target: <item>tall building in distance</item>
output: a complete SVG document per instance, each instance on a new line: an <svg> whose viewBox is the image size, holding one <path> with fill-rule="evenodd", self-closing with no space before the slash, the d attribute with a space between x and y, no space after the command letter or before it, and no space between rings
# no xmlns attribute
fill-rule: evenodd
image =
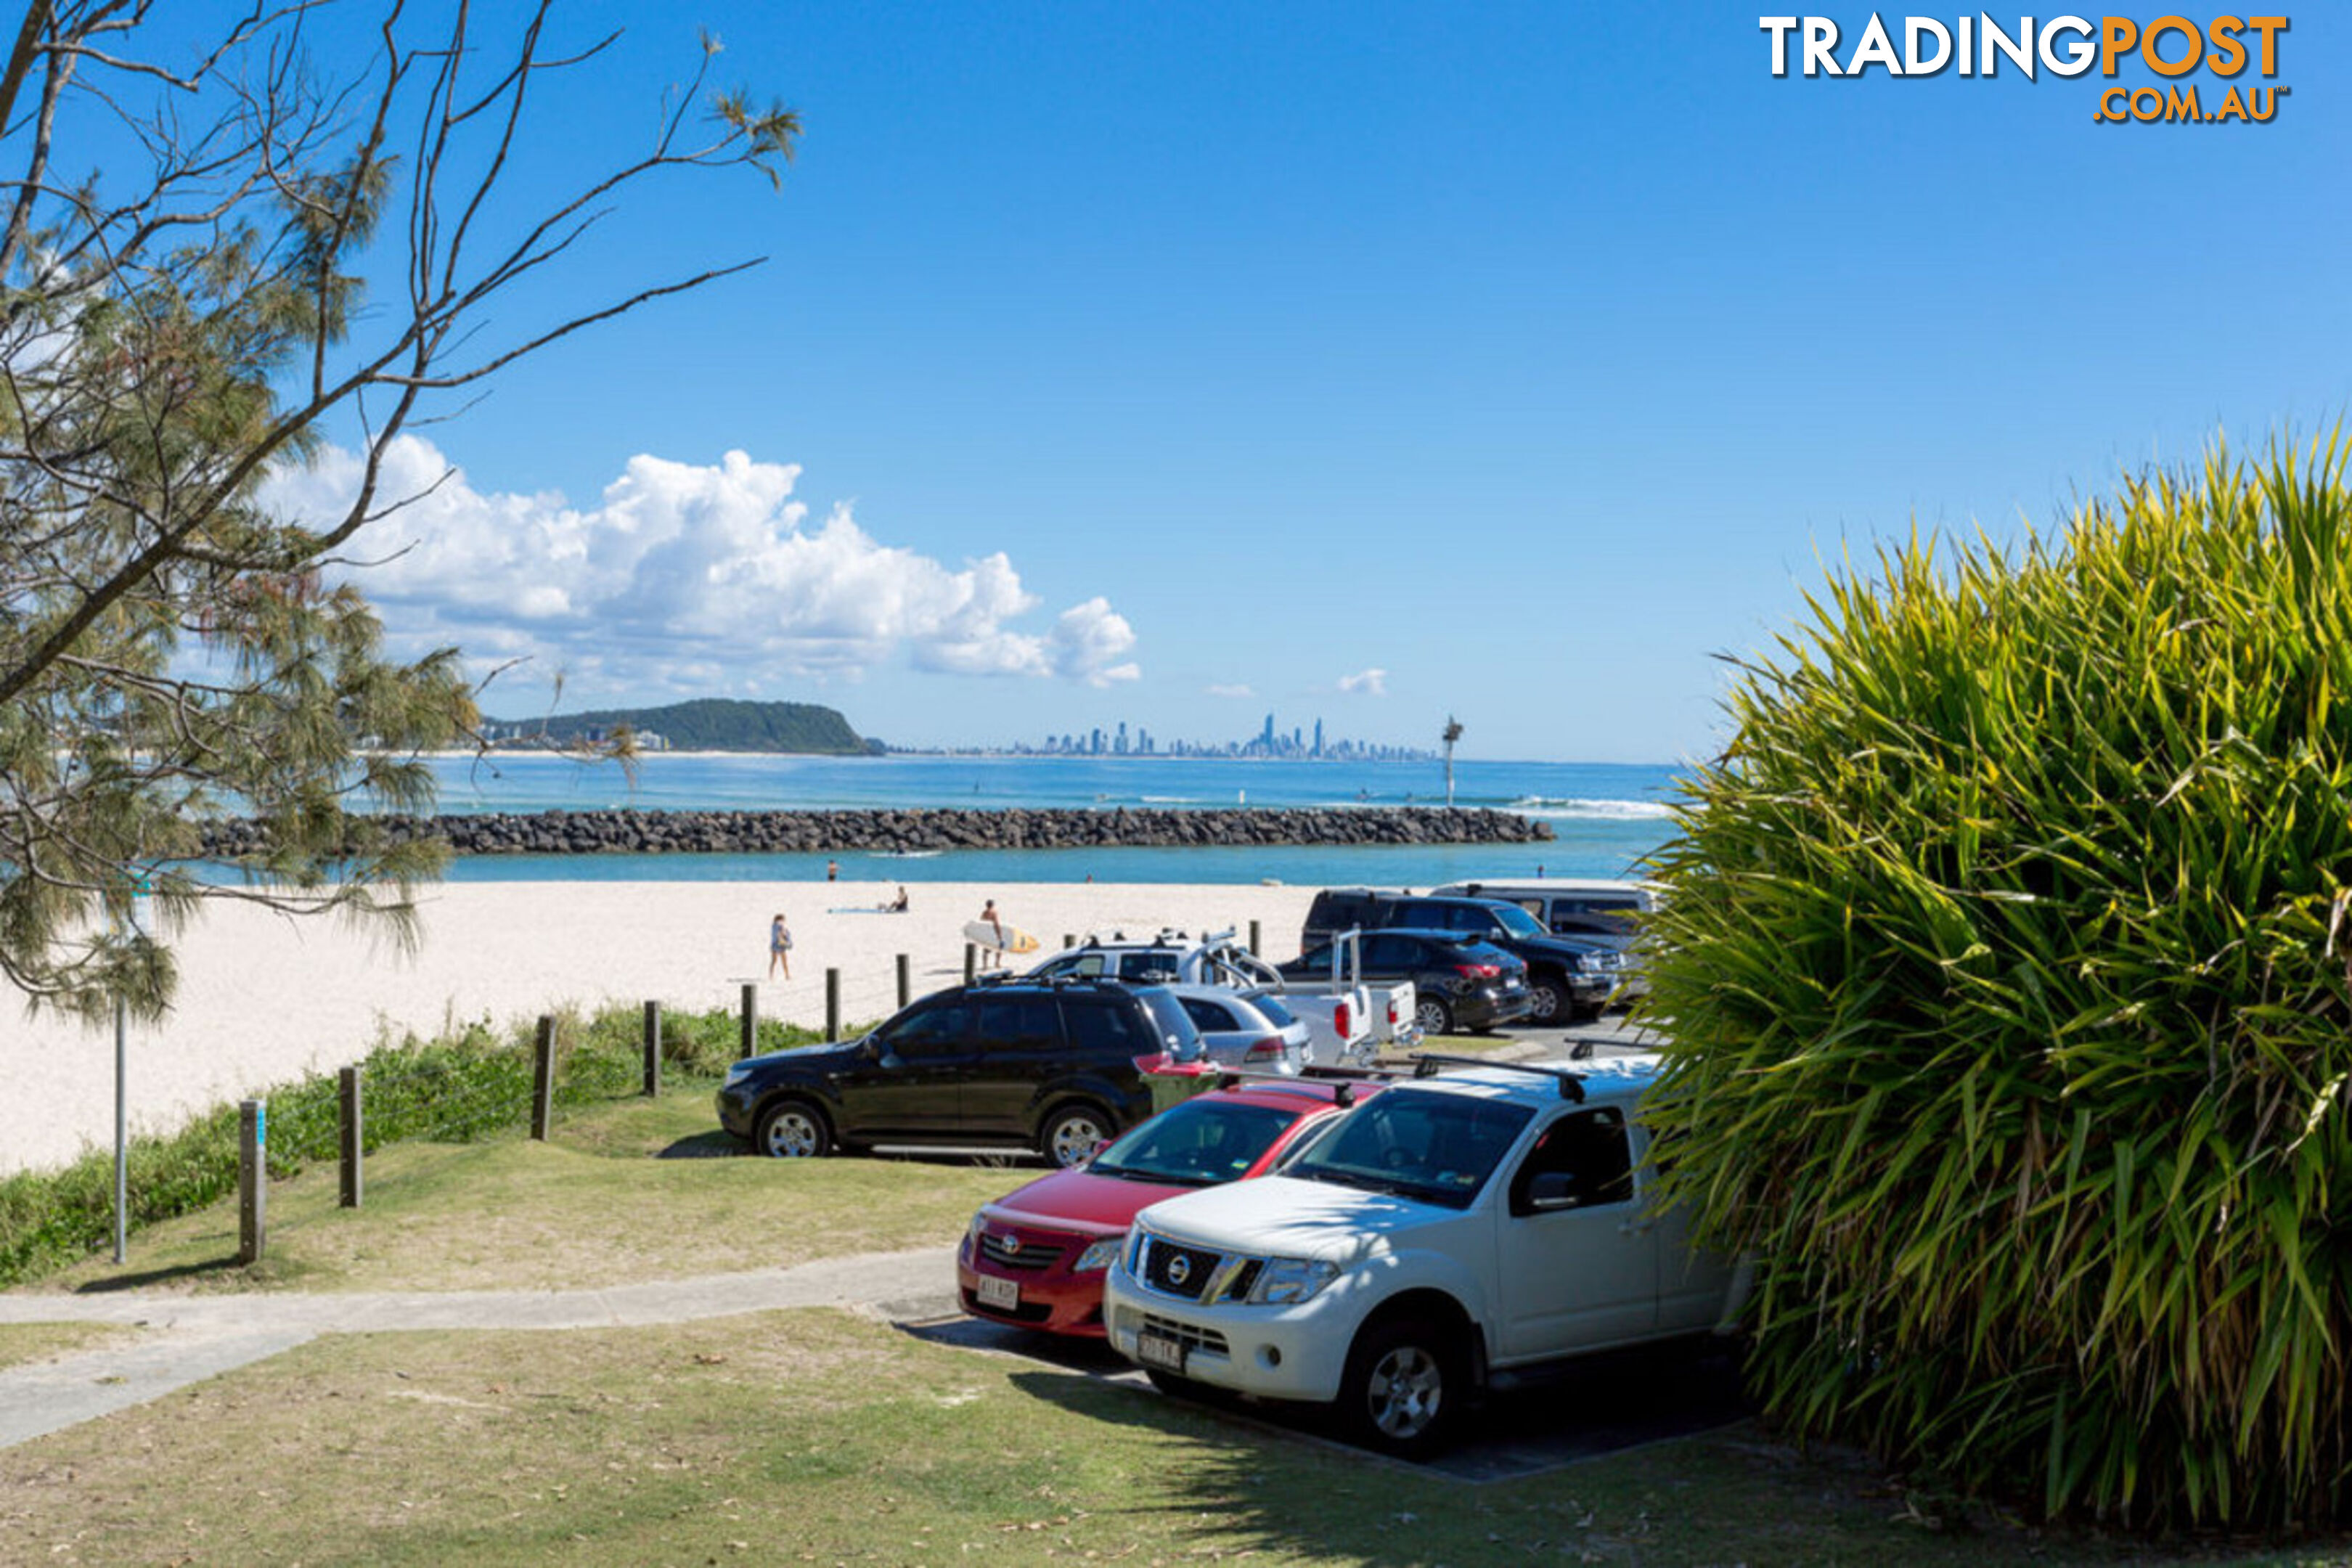
<svg viewBox="0 0 2352 1568"><path fill-rule="evenodd" d="M1053 755L1231 758L1349 761L1426 761L1436 753L1422 748L1356 741L1331 736L1322 718L1314 719L1311 729L1298 724L1285 731L1276 729L1276 715L1268 713L1257 731L1244 740L1223 742L1163 741L1143 727L1121 720L1108 734L1099 726L1084 734L1048 735L1040 742L1017 742L1003 746L952 748L956 751L1021 755Z"/></svg>

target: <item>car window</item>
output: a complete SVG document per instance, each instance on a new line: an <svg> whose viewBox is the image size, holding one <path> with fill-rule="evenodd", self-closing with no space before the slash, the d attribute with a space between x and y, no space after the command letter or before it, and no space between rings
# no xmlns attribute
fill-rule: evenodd
<svg viewBox="0 0 2352 1568"><path fill-rule="evenodd" d="M1532 916L1516 905L1502 904L1480 911L1489 917L1487 925L1499 924L1504 931L1516 937L1539 937L1545 934L1545 927Z"/></svg>
<svg viewBox="0 0 2352 1568"><path fill-rule="evenodd" d="M1060 1038L1058 1014L1050 995L993 995L982 1001L978 1010L977 1038L983 1051L1033 1051L1057 1046Z"/></svg>
<svg viewBox="0 0 2352 1568"><path fill-rule="evenodd" d="M1246 994L1246 1000L1277 1029L1287 1028L1297 1022L1296 1017L1276 996L1263 992L1253 992Z"/></svg>
<svg viewBox="0 0 2352 1568"><path fill-rule="evenodd" d="M1236 1024L1230 1011L1213 1001L1202 998L1185 997L1180 999L1181 1006L1197 1029L1208 1032L1229 1032L1244 1026Z"/></svg>
<svg viewBox="0 0 2352 1568"><path fill-rule="evenodd" d="M1124 998L1096 997L1092 998L1064 998L1062 1005L1071 1039L1081 1049L1092 1052L1118 1052L1129 1055L1152 1054L1159 1047L1143 1033L1140 1017Z"/></svg>
<svg viewBox="0 0 2352 1568"><path fill-rule="evenodd" d="M1422 946L1416 939L1388 933L1381 933L1366 937L1362 942L1362 963L1366 969L1386 973L1411 969L1419 966Z"/></svg>
<svg viewBox="0 0 2352 1568"><path fill-rule="evenodd" d="M1147 989L1137 994L1160 1037L1144 1048L1148 1051L1166 1050L1181 1059L1199 1047L1199 1032L1175 997L1165 990Z"/></svg>
<svg viewBox="0 0 2352 1568"><path fill-rule="evenodd" d="M1315 973L1328 973L1330 968L1332 949L1330 945L1327 944L1309 950L1294 963L1298 969Z"/></svg>
<svg viewBox="0 0 2352 1568"><path fill-rule="evenodd" d="M1534 1113L1528 1107L1462 1094L1399 1088L1390 1089L1349 1113L1336 1131L1286 1167L1285 1174L1393 1194L1456 1208L1468 1207Z"/></svg>
<svg viewBox="0 0 2352 1568"><path fill-rule="evenodd" d="M1099 1152L1087 1168L1092 1174L1192 1185L1204 1185L1232 1180L1244 1173L1297 1119L1296 1111L1211 1099L1188 1100L1124 1134Z"/></svg>
<svg viewBox="0 0 2352 1568"><path fill-rule="evenodd" d="M1150 984L1165 984L1178 978L1178 956L1171 951L1155 949L1121 955L1118 973L1120 978L1132 983Z"/></svg>
<svg viewBox="0 0 2352 1568"><path fill-rule="evenodd" d="M927 1059L960 1053L967 1047L972 1009L961 999L940 1003L904 1016L883 1032L884 1047L904 1059Z"/></svg>
<svg viewBox="0 0 2352 1568"><path fill-rule="evenodd" d="M1570 1207L1585 1208L1629 1202L1633 1196L1632 1157L1624 1120L1620 1110L1607 1107L1564 1115L1545 1131L1513 1177L1510 1198L1511 1214L1521 1216L1535 1213L1528 1197L1537 1176L1555 1173L1570 1175Z"/></svg>

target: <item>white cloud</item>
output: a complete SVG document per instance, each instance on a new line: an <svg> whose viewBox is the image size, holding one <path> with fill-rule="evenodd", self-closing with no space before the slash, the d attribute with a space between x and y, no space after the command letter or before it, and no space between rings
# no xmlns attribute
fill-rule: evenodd
<svg viewBox="0 0 2352 1568"><path fill-rule="evenodd" d="M1384 668L1371 668L1340 678L1336 687L1342 693L1367 695L1377 698L1385 698L1387 694L1385 680L1387 672Z"/></svg>
<svg viewBox="0 0 2352 1568"><path fill-rule="evenodd" d="M478 492L429 441L403 436L389 447L378 495L415 498L359 535L347 552L375 563L353 574L405 644L455 643L476 653L533 654L591 690L627 687L755 692L780 677L857 677L901 655L919 668L963 675L1056 677L1099 686L1139 678L1133 627L1099 595L1068 608L1045 631L1025 631L1013 624L1041 606L1002 551L967 561L961 570L867 534L844 503L811 527L807 505L792 498L802 469L730 451L716 465L691 465L640 454L590 508L572 507L562 495ZM274 476L265 499L284 514L321 524L341 514L358 490L360 458L331 447L310 468Z"/></svg>
<svg viewBox="0 0 2352 1568"><path fill-rule="evenodd" d="M1205 689L1206 694L1222 699L1252 699L1255 695L1253 689L1245 684L1212 684Z"/></svg>

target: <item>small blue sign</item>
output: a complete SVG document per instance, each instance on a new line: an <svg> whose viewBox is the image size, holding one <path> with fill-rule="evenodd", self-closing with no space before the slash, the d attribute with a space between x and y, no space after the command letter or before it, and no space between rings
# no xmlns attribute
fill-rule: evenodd
<svg viewBox="0 0 2352 1568"><path fill-rule="evenodd" d="M267 1145L267 1101L257 1102L256 1114L256 1145Z"/></svg>

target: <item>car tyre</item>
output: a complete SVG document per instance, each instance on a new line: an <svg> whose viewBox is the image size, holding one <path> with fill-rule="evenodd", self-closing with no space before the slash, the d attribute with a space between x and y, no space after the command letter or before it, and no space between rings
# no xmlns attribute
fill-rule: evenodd
<svg viewBox="0 0 2352 1568"><path fill-rule="evenodd" d="M1115 1122L1098 1106L1079 1100L1060 1105L1046 1118L1040 1130L1038 1147L1045 1158L1057 1169L1070 1169L1083 1163L1099 1145L1116 1134Z"/></svg>
<svg viewBox="0 0 2352 1568"><path fill-rule="evenodd" d="M1416 1000L1414 1021L1425 1035L1433 1036L1450 1034L1453 1030L1453 1013L1448 1004L1440 998L1424 996Z"/></svg>
<svg viewBox="0 0 2352 1568"><path fill-rule="evenodd" d="M1361 1444L1404 1458L1423 1458L1439 1451L1447 1443L1467 1392L1465 1364L1457 1336L1426 1319L1406 1317L1374 1322L1360 1333L1349 1355L1341 1384L1339 1413L1349 1436Z"/></svg>
<svg viewBox="0 0 2352 1568"><path fill-rule="evenodd" d="M823 1111L809 1100L789 1098L772 1102L761 1111L754 1129L753 1146L756 1152L773 1158L812 1158L824 1156L831 1150L831 1128Z"/></svg>
<svg viewBox="0 0 2352 1568"><path fill-rule="evenodd" d="M1576 1012L1572 995L1564 979L1557 973L1546 973L1530 977L1528 1022L1547 1026L1571 1022Z"/></svg>

